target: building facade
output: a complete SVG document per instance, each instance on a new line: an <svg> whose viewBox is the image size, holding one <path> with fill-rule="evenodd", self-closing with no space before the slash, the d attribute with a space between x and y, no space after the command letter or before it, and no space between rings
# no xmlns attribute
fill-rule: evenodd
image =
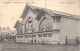
<svg viewBox="0 0 80 51"><path fill-rule="evenodd" d="M16 31L14 30L12 30L8 27L2 27L4 28L0 27L0 41L15 41L16 39L16 35L15 37Z"/></svg>
<svg viewBox="0 0 80 51"><path fill-rule="evenodd" d="M17 32L16 37L16 42L20 42L31 43L42 43L42 42L47 43L58 44L56 43L65 44L67 40L65 39L74 39L80 35L80 25L79 27L80 23L80 19L79 16L74 15L60 12L47 9L37 7L28 5L26 5L22 14L20 18L22 18L22 20L18 20L15 25L14 28L16 28Z"/></svg>

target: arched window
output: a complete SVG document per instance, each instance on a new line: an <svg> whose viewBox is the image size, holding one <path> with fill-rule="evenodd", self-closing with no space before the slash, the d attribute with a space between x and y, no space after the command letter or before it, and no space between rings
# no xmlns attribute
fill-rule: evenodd
<svg viewBox="0 0 80 51"><path fill-rule="evenodd" d="M23 32L23 27L24 26L20 25L19 24L17 32L20 34L24 33Z"/></svg>
<svg viewBox="0 0 80 51"><path fill-rule="evenodd" d="M25 31L27 34L27 31L32 31L33 30L32 27L33 22L32 24L32 19L33 18L29 17L25 25Z"/></svg>
<svg viewBox="0 0 80 51"><path fill-rule="evenodd" d="M39 31L48 31L52 30L52 21L49 19L46 19L42 20L39 26Z"/></svg>

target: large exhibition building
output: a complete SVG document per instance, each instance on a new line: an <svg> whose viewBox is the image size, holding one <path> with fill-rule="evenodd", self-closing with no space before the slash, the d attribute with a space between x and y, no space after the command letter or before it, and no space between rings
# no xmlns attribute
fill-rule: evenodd
<svg viewBox="0 0 80 51"><path fill-rule="evenodd" d="M14 27L15 27L17 31L16 38L16 42L20 42L31 43L43 43L41 42L56 44L60 43L61 44L66 44L68 40L72 42L77 38L75 37L79 37L80 33L80 17L79 16L70 14L57 11L46 9L45 8L41 8L29 5L26 5L22 14L20 18L22 18L22 20L18 20L15 25Z"/></svg>

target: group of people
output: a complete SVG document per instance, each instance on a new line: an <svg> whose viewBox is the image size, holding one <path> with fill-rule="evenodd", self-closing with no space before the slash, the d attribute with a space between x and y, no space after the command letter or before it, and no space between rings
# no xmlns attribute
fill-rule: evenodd
<svg viewBox="0 0 80 51"><path fill-rule="evenodd" d="M31 39L31 43L36 43L36 39L32 40L34 39Z"/></svg>

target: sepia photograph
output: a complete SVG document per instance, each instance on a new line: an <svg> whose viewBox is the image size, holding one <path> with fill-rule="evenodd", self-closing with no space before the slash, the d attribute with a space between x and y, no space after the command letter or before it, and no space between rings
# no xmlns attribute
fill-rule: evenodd
<svg viewBox="0 0 80 51"><path fill-rule="evenodd" d="M80 51L80 0L0 0L0 51Z"/></svg>

